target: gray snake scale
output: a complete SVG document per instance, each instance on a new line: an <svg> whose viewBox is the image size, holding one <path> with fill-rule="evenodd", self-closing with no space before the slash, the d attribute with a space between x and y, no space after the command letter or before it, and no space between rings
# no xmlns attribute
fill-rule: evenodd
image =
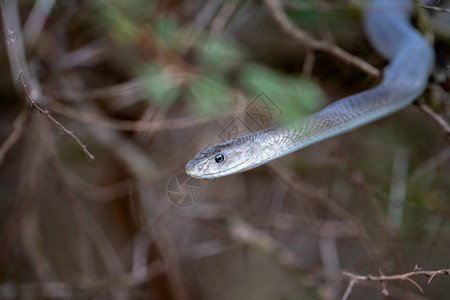
<svg viewBox="0 0 450 300"><path fill-rule="evenodd" d="M375 49L391 62L384 70L383 79L380 84L373 88L341 99L333 103L303 120L293 124L276 126L241 136L215 144L201 151L186 164L186 171L191 177L209 179L241 172L248 170L327 138L343 133L398 111L411 103L422 93L425 88L434 63L434 51L428 41L411 25L409 20L413 5L411 0L375 0L367 7L364 19L366 34Z"/></svg>

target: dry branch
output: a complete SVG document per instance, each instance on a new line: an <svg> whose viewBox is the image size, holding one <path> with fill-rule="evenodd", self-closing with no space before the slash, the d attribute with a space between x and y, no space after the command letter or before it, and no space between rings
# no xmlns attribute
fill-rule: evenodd
<svg viewBox="0 0 450 300"><path fill-rule="evenodd" d="M344 271L341 273L345 276L350 278L350 280L346 290L341 300L346 300L350 294L354 285L359 281L379 281L382 285L382 291L385 296L389 295L385 284L387 280L388 281L394 281L399 280L401 281L406 280L410 282L423 294L423 288L414 280L409 277L420 275L424 276L429 277L428 285L434 277L438 275L450 275L450 269L442 269L435 271L425 271L420 269L416 266L414 271L402 274L391 275L387 276L382 274L380 276L366 275L359 275Z"/></svg>
<svg viewBox="0 0 450 300"><path fill-rule="evenodd" d="M26 99L29 103L31 107L35 109L40 113L46 116L52 122L61 130L65 133L72 137L76 142L82 149L84 153L88 156L90 160L94 160L95 158L87 149L86 145L83 144L75 134L71 131L67 129L58 121L53 117L45 107L42 107L35 102L29 93L28 86L25 82L23 74L24 73L20 64L19 59L15 47L15 38L13 38L13 32L8 26L3 6L0 2L0 7L4 28L7 33L7 39L6 43L9 44L16 66L18 70L17 79L21 85Z"/></svg>
<svg viewBox="0 0 450 300"><path fill-rule="evenodd" d="M348 228L359 240L373 261L379 263L379 256L380 254L377 248L373 244L368 233L361 223L347 210L325 194L320 190L303 183L298 176L297 176L287 168L276 162L269 163L270 170L281 180L286 183L295 190L301 194L314 200L328 210L332 214L345 224Z"/></svg>
<svg viewBox="0 0 450 300"><path fill-rule="evenodd" d="M283 5L277 0L263 0L269 8L275 20L284 32L302 45L310 49L323 51L332 55L352 65L356 66L365 72L376 77L381 75L380 71L365 61L349 53L337 46L326 41L316 39L304 31L295 26L290 20L283 9Z"/></svg>
<svg viewBox="0 0 450 300"><path fill-rule="evenodd" d="M447 121L435 112L427 105L424 103L420 101L416 101L414 102L422 112L426 115L443 130L444 134L449 138L450 138L450 124L447 123Z"/></svg>
<svg viewBox="0 0 450 300"><path fill-rule="evenodd" d="M0 166L3 161L4 158L7 153L22 135L24 126L29 116L29 110L25 109L23 109L16 118L13 123L13 130L6 140L4 142L0 147Z"/></svg>
<svg viewBox="0 0 450 300"><path fill-rule="evenodd" d="M422 5L421 6L421 7L427 9L437 11L439 12L450 13L450 9L443 8L434 6Z"/></svg>
<svg viewBox="0 0 450 300"><path fill-rule="evenodd" d="M333 44L326 41L316 39L309 34L294 25L284 11L282 3L277 0L263 0L269 8L275 20L286 34L292 37L296 41L308 49L323 51L359 68L365 72L376 77L381 77L381 72L377 69L364 60L353 55L347 52L341 48ZM447 136L450 136L450 125L443 119L435 113L426 105L420 102L418 106L422 112L423 112L441 127ZM450 10L432 6L427 6L424 5L420 7L443 12L450 12Z"/></svg>
<svg viewBox="0 0 450 300"><path fill-rule="evenodd" d="M100 113L93 113L79 110L55 101L50 103L49 108L54 112L77 121L106 128L118 130L140 132L144 131L147 132L183 129L198 126L212 121L217 118L206 115L186 118L169 119L158 121L144 121L140 120L134 121L115 119L110 118ZM231 112L229 113L224 113L223 117L233 116L236 112Z"/></svg>

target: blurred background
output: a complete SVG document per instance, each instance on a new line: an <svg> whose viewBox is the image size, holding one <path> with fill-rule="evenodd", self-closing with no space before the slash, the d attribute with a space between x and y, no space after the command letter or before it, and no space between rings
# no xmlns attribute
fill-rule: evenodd
<svg viewBox="0 0 450 300"><path fill-rule="evenodd" d="M333 101L376 85L380 78L324 51L316 51L297 42L291 35L280 28L266 2L254 0L110 0L20 1L4 0L4 9L8 28L3 27L0 63L0 299L342 299L350 279L342 273L383 275L401 274L419 269L434 270L450 268L450 144L442 129L423 109L435 110L444 123L450 116L448 65L450 42L448 28L443 25L449 14L419 9L436 16L433 27L423 26L430 36L434 35L438 60L435 71L422 101L422 111L415 105L375 123L315 145L248 172L209 181L188 178L183 167L198 151L217 141L306 116ZM382 70L387 63L372 50L364 35L361 23L365 0L279 0L280 6L294 25L313 37L338 46ZM378 282L357 281L348 299L450 299L450 276L433 277L413 277L423 291L407 280L393 281L383 285ZM46 111L78 139L86 149L49 119ZM30 99L43 109L42 113L30 105ZM427 16L414 20L426 26Z"/></svg>

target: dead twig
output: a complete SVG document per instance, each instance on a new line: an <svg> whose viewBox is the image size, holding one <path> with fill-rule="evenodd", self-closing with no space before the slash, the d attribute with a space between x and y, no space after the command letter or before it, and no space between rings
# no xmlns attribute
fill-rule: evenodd
<svg viewBox="0 0 450 300"><path fill-rule="evenodd" d="M434 155L423 163L421 166L417 167L413 174L410 176L411 180L415 180L419 178L424 174L429 171L433 171L440 166L446 163L450 158L450 146L445 148L435 155Z"/></svg>
<svg viewBox="0 0 450 300"><path fill-rule="evenodd" d="M49 130L48 124L33 116L30 121L30 128L26 133L24 147L24 157L21 168L22 177L18 187L19 193L16 200L17 204L16 209L9 219L7 227L11 226L16 228L8 228L5 234L13 234L21 239L21 243L25 255L35 273L41 281L46 281L55 280L57 276L56 270L49 256L42 247L42 243L45 243L45 238L41 227L39 210L40 206L39 195L44 192L45 181L44 177L45 163L48 157L52 155L50 147L43 146L52 144L51 135L48 134ZM8 252L14 253L14 244L10 244L0 247ZM20 232L15 232L17 227Z"/></svg>
<svg viewBox="0 0 450 300"><path fill-rule="evenodd" d="M311 279L307 277L305 269L302 263L302 259L297 253L287 246L280 242L265 230L256 227L245 220L237 213L230 209L225 209L219 205L211 204L202 204L193 211L186 211L180 212L181 216L201 219L210 221L212 220L224 222L226 225L228 233L233 240L238 243L258 250L272 257L277 261L279 265L287 269L295 271L297 275L304 279L299 282L305 282ZM311 294L318 295L318 291L314 288L310 286L305 286Z"/></svg>
<svg viewBox="0 0 450 300"><path fill-rule="evenodd" d="M198 126L209 122L216 119L206 115L194 117L172 119L157 121L144 121L140 120L136 121L122 120L109 118L99 113L94 113L78 110L58 102L54 101L49 104L49 108L56 113L80 122L117 130L130 131L136 132L147 131L145 132L154 131L172 130L183 129ZM230 112L223 115L225 117L234 115L236 112Z"/></svg>
<svg viewBox="0 0 450 300"><path fill-rule="evenodd" d="M333 145L339 154L340 159L344 161L349 171L349 178L352 185L367 196L363 198L367 201L375 221L380 231L378 235L385 237L387 241L394 241L397 239L394 232L387 225L386 219L382 207L388 203L385 195L384 195L368 182L363 172L357 167L355 165L351 155L343 149L339 142L333 143ZM387 245L394 261L398 262L402 256L401 255L398 248L393 243L389 242L385 245Z"/></svg>
<svg viewBox="0 0 450 300"><path fill-rule="evenodd" d="M443 8L434 6L422 5L419 7L423 8L436 11L440 12L449 13L450 13L450 9Z"/></svg>
<svg viewBox="0 0 450 300"><path fill-rule="evenodd" d="M426 115L431 118L431 120L437 124L443 130L445 135L449 138L450 138L450 124L443 118L435 112L428 106L424 103L420 101L415 101L414 104Z"/></svg>
<svg viewBox="0 0 450 300"><path fill-rule="evenodd" d="M213 35L217 35L221 34L227 23L234 12L236 8L238 2L234 1L229 1L224 3L222 7L212 22L211 27L211 32Z"/></svg>
<svg viewBox="0 0 450 300"><path fill-rule="evenodd" d="M110 276L104 279L94 280L89 278L88 282L79 282L69 283L60 281L34 282L28 282L24 284L13 283L11 282L6 283L9 287L11 291L17 294L26 295L31 293L36 298L61 298L62 292L71 295L75 294L82 298L87 298L96 293L100 293L111 292L129 289L144 284L153 278L164 273L165 266L163 264L160 260L156 260L154 263L140 267L145 271L145 275L139 277L135 276L132 272L126 273L125 272L116 276Z"/></svg>
<svg viewBox="0 0 450 300"><path fill-rule="evenodd" d="M26 39L29 45L35 45L36 41L40 34L45 23L49 16L51 11L55 4L56 0L48 0L44 1L36 1L25 24L23 32Z"/></svg>
<svg viewBox="0 0 450 300"><path fill-rule="evenodd" d="M381 73L379 70L368 63L364 60L349 53L337 46L326 41L316 39L306 32L295 26L283 10L283 4L278 1L280 0L263 0L269 8L275 20L284 32L295 39L296 41L309 49L322 51L330 54L346 62L358 67L365 72L376 77L380 77ZM417 103L422 112L423 112L440 126L444 131L446 135L450 137L450 125L443 119L431 110L429 107L422 103ZM432 6L428 6L422 5L421 7L443 12L450 12L450 10Z"/></svg>
<svg viewBox="0 0 450 300"><path fill-rule="evenodd" d="M421 275L424 276L429 277L428 285L434 277L440 275L450 275L450 269L442 269L435 271L426 271L422 270L416 266L414 271L402 274L390 275L387 276L382 274L380 276L366 275L358 275L350 272L342 271L343 276L349 277L350 279L349 283L345 292L341 299L346 300L350 294L353 287L358 281L377 281L381 283L383 287L383 293L386 293L388 296L388 292L385 285L386 281L406 280L410 282L423 294L423 288L414 280L409 277Z"/></svg>
<svg viewBox="0 0 450 300"><path fill-rule="evenodd" d="M387 219L390 226L392 230L396 231L400 230L402 224L404 211L404 204L406 195L407 185L407 178L409 166L409 154L407 149L397 149L394 154L393 162L392 167L392 175L389 196L388 214Z"/></svg>
<svg viewBox="0 0 450 300"><path fill-rule="evenodd" d="M339 47L326 41L316 39L304 31L295 26L290 20L283 9L283 5L277 0L263 0L269 8L275 20L286 34L294 38L295 41L310 49L322 51L330 54L342 60L359 68L370 75L377 77L381 76L381 72L377 69L362 59L351 54Z"/></svg>
<svg viewBox="0 0 450 300"><path fill-rule="evenodd" d="M25 109L23 109L13 122L13 130L9 136L7 138L0 147L0 166L3 161L4 158L7 153L23 134L23 128L29 116L29 110Z"/></svg>
<svg viewBox="0 0 450 300"><path fill-rule="evenodd" d="M357 284L357 279L352 278L349 283L345 292L342 298L340 299L345 300L346 300L350 294L354 285L355 285L356 282Z"/></svg>
<svg viewBox="0 0 450 300"><path fill-rule="evenodd" d="M15 47L14 43L15 39L13 37L13 32L8 26L3 6L0 2L0 7L3 23L8 36L7 43L10 47L13 55L13 59L15 62L18 70L17 79L21 85L26 99L29 103L31 107L35 108L36 110L45 116L65 133L72 137L76 142L82 149L84 153L88 156L90 160L94 160L95 158L87 149L86 145L83 144L73 132L67 129L58 121L52 116L46 108L39 105L33 100L28 90L28 86L25 82L23 74L24 73L20 64Z"/></svg>
<svg viewBox="0 0 450 300"><path fill-rule="evenodd" d="M349 212L335 201L319 190L302 182L296 175L280 164L276 162L272 162L269 166L270 170L274 172L278 178L285 182L295 190L305 196L314 200L325 208L332 214L340 220L357 236L358 236L361 243L373 261L379 263L379 252L373 244L368 233L358 220Z"/></svg>
<svg viewBox="0 0 450 300"><path fill-rule="evenodd" d="M67 199L81 230L93 244L98 253L100 258L102 261L105 268L111 277L118 276L125 273L125 269L118 253L111 240L111 239L102 227L96 218L76 195L72 191L70 187L64 187L63 191Z"/></svg>

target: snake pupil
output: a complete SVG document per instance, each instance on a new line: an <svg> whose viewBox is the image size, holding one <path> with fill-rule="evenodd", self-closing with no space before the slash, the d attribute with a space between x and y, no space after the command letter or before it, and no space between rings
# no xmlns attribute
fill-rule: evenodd
<svg viewBox="0 0 450 300"><path fill-rule="evenodd" d="M224 161L224 156L223 154L219 154L215 156L215 159L216 163L220 163Z"/></svg>

